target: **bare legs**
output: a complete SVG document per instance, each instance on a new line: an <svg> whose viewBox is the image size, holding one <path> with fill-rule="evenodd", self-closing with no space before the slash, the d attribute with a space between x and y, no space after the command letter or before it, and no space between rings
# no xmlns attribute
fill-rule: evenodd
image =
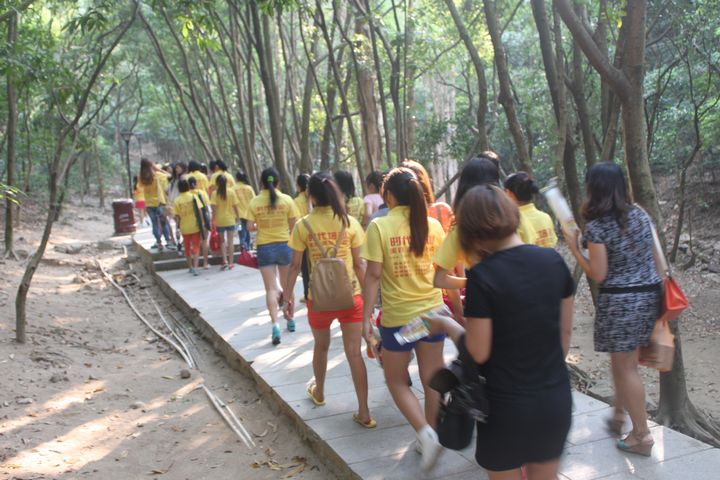
<svg viewBox="0 0 720 480"><path fill-rule="evenodd" d="M219 234L221 242L221 246L222 262L223 266L232 266L234 257L234 230L228 230Z"/></svg>
<svg viewBox="0 0 720 480"><path fill-rule="evenodd" d="M435 372L443 367L443 359L442 354L443 342L430 343L426 342L418 342L415 349L420 370L421 380L425 394L425 406L424 411L420 406L419 402L408 384L408 367L410 359L410 352L399 352L383 351L384 372L387 385L392 397L401 412L417 432L427 425L434 426L436 422L439 405L439 395L428 386L430 379Z"/></svg>
<svg viewBox="0 0 720 480"><path fill-rule="evenodd" d="M623 408L627 410L633 425L633 436L628 437L626 443L631 446L639 442L636 437L641 437L649 435L645 405L645 391L643 383L638 371L638 350L630 352L610 353L612 373L615 389L616 400L615 405L615 414L619 415Z"/></svg>
<svg viewBox="0 0 720 480"><path fill-rule="evenodd" d="M272 324L275 325L277 322L277 317L279 309L278 300L278 295L280 292L278 288L278 267L274 265L259 268L261 273L266 292L266 305L268 309Z"/></svg>
<svg viewBox="0 0 720 480"><path fill-rule="evenodd" d="M368 403L368 383L366 367L361 354L362 322L356 323L351 323L341 324L342 336L345 354L351 370L351 374L355 389L358 401L358 415L361 422L368 423L371 419Z"/></svg>

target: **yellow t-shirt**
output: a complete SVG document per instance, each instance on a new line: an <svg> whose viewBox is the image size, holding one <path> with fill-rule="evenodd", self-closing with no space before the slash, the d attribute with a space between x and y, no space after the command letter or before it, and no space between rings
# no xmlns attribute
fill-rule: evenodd
<svg viewBox="0 0 720 480"><path fill-rule="evenodd" d="M289 220L292 218L297 219L299 215L293 199L289 196L278 191L276 191L278 199L273 209L270 204L270 195L269 190L263 189L256 197L251 200L246 213L248 220L257 222L257 231L256 244L261 245L279 242L287 242L289 239Z"/></svg>
<svg viewBox="0 0 720 480"><path fill-rule="evenodd" d="M155 173L152 181L150 184L146 184L141 181L138 184L146 203L146 207L157 207L165 202L164 190L162 188L161 174Z"/></svg>
<svg viewBox="0 0 720 480"><path fill-rule="evenodd" d="M534 228L532 223L528 220L529 219L521 214L519 216L519 224L518 228L517 233L523 242L527 244L535 244L537 239L537 234Z"/></svg>
<svg viewBox="0 0 720 480"><path fill-rule="evenodd" d="M358 222L362 223L364 218L365 206L363 199L359 197L352 197L346 204L347 211L350 216L355 218Z"/></svg>
<svg viewBox="0 0 720 480"><path fill-rule="evenodd" d="M295 197L294 201L299 213L299 217L305 217L309 212L309 204L308 197L306 192L299 192L297 196Z"/></svg>
<svg viewBox="0 0 720 480"><path fill-rule="evenodd" d="M393 327L403 326L418 316L441 306L443 302L441 290L433 287L434 268L432 258L444 237L442 226L434 219L428 217L429 233L425 251L422 257L416 257L410 250L410 238L409 207L399 206L390 210L387 216L374 219L368 227L366 242L362 250L362 257L369 261L382 263L381 288L383 305L382 326Z"/></svg>
<svg viewBox="0 0 720 480"><path fill-rule="evenodd" d="M213 190L217 188L216 181L218 177L222 174L226 178L227 182L227 187L231 188L235 186L235 180L233 176L229 172L220 170L213 173L209 180L209 190Z"/></svg>
<svg viewBox="0 0 720 480"><path fill-rule="evenodd" d="M555 248L558 239L557 237L553 220L548 214L537 209L533 202L525 205L519 206L519 209L521 218L525 218L528 223L532 225L536 234L535 245L543 247Z"/></svg>
<svg viewBox="0 0 720 480"><path fill-rule="evenodd" d="M209 184L208 178L200 171L194 171L186 174L187 177L192 177L196 179L197 183L197 188L206 191L208 190Z"/></svg>
<svg viewBox="0 0 720 480"><path fill-rule="evenodd" d="M235 211L239 211L237 198L233 189L227 189L227 194L225 199L221 198L217 191L213 191L210 199L210 203L213 207L213 211L215 214L216 227L230 227L235 225L237 217Z"/></svg>
<svg viewBox="0 0 720 480"><path fill-rule="evenodd" d="M308 215L301 220L298 220L292 232L288 245L295 251L309 251L308 257L311 271L322 256L321 250L313 240L302 220L307 221L310 225L317 238L330 255L342 228L341 220L335 216L330 207L317 207ZM355 295L360 294L361 287L354 273L354 267L351 249L362 247L365 235L359 222L352 217L349 217L350 225L346 227L344 236L337 253L337 258L344 260L347 268L348 275L352 282ZM308 296L312 299L312 285Z"/></svg>
<svg viewBox="0 0 720 480"><path fill-rule="evenodd" d="M238 206L240 213L241 218L246 218L247 213L247 209L251 200L254 198L255 194L253 188L249 185L241 182L237 182L234 188L235 193L238 199Z"/></svg>
<svg viewBox="0 0 720 480"><path fill-rule="evenodd" d="M173 211L174 215L180 218L179 225L181 233L186 235L191 234L198 233L200 229L193 205L193 202L196 202L196 196L189 192L182 192L176 199L173 204Z"/></svg>
<svg viewBox="0 0 720 480"><path fill-rule="evenodd" d="M133 198L135 202L144 202L145 200L144 196L144 192L142 188L140 183L138 182L134 191L133 192Z"/></svg>
<svg viewBox="0 0 720 480"><path fill-rule="evenodd" d="M458 235L457 227L453 227L448 234L438 249L433 259L435 264L444 269L449 270L453 270L458 263L462 263L466 268L472 267L469 262L466 255L461 246Z"/></svg>

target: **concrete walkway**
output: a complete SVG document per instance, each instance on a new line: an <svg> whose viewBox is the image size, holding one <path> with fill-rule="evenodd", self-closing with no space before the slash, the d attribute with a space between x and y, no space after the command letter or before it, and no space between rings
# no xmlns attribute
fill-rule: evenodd
<svg viewBox="0 0 720 480"><path fill-rule="evenodd" d="M237 265L232 271L221 272L217 267L202 271L200 277L192 277L184 270L157 272L156 277L164 291L178 306L186 311L229 361L247 369L255 377L260 389L276 401L278 407L295 421L300 431L336 470L335 476L345 478L384 479L485 479L487 474L474 462L474 445L461 452L447 450L431 474L423 474L419 468L419 456L413 449L414 433L394 404L384 384L382 372L376 362L366 359L370 385L369 398L371 411L378 424L375 430L366 430L352 422L356 401L348 366L344 356L339 327L334 323L326 384L326 406L316 408L306 396L306 385L313 375L311 366L313 342L304 308L296 313L297 332L290 333L283 329L282 344L274 348L270 342L270 322L265 305L265 295L260 273ZM573 423L561 468L561 478L574 480L589 479L703 479L720 478L720 450L664 427L653 425L652 430L656 444L651 458L626 455L618 451L604 427L604 420L611 412L609 405L574 391ZM147 231L134 235L138 253L151 265L149 247L154 241ZM413 386L420 386L416 365L412 365ZM451 342L446 342L446 357L452 358L455 352ZM422 389L415 392L422 398Z"/></svg>

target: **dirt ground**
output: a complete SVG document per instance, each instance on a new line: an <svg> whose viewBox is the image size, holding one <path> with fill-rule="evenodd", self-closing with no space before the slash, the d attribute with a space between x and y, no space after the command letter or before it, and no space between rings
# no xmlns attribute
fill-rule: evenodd
<svg viewBox="0 0 720 480"><path fill-rule="evenodd" d="M231 369L196 334L194 351L200 367L186 380L179 375L186 366L183 360L154 336L132 312L118 291L106 282L93 262L98 259L108 270L123 271L129 269L122 246L129 238L110 239L113 229L110 213L97 208L69 206L54 229L48 252L33 281L28 304L28 341L24 346L14 342L14 296L26 261L0 260L0 377L4 383L0 393L0 479L213 479L331 478L328 470L301 439L285 416L276 416L256 389L254 381ZM131 265L139 280L132 289L132 299L156 326L160 321L147 297L153 295L163 311L190 326L157 289L139 264ZM195 388L204 383L230 407L252 434L257 447L249 450L227 426L202 391ZM22 254L33 251L41 233L42 216L39 212L17 229L17 248Z"/></svg>

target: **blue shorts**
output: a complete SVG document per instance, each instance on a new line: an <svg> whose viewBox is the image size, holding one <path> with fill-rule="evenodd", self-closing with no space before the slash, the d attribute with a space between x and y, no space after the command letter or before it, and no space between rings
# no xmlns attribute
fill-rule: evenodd
<svg viewBox="0 0 720 480"><path fill-rule="evenodd" d="M287 266L291 263L293 254L292 249L284 242L277 242L257 246L257 257L258 267L260 268L272 266Z"/></svg>
<svg viewBox="0 0 720 480"><path fill-rule="evenodd" d="M394 334L404 327L387 327L381 326L380 330L382 345L383 349L393 352L405 352L413 350L418 342L435 343L444 341L447 336L443 333L426 337L415 342L408 343L401 345L398 342Z"/></svg>
<svg viewBox="0 0 720 480"><path fill-rule="evenodd" d="M232 226L220 227L216 227L217 232L221 234L229 231L231 232L235 232L236 230L236 226L234 225Z"/></svg>

